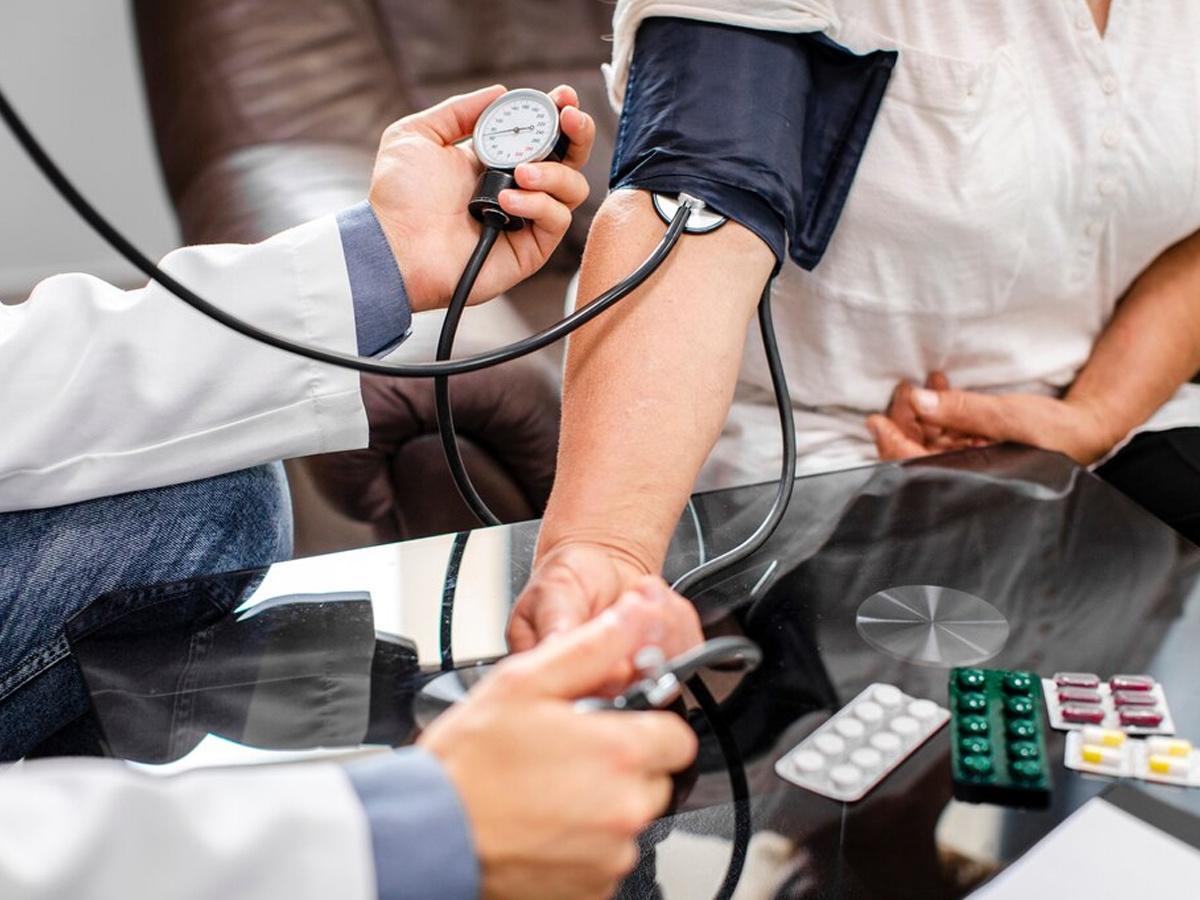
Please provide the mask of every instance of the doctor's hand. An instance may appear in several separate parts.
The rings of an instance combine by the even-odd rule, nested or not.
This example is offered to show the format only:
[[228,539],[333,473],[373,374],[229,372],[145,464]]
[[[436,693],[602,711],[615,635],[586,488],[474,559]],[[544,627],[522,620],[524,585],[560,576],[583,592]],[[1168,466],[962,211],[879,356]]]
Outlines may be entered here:
[[698,616],[693,605],[673,591],[659,577],[646,575],[639,565],[606,545],[573,542],[551,549],[542,556],[518,599],[509,622],[507,637],[510,650],[517,652],[529,649],[550,636],[567,632],[593,619],[615,604],[626,591],[635,588],[653,599],[660,612],[660,634],[656,641],[670,658],[700,643],[702,635]]
[[599,693],[624,671],[627,683],[632,659],[640,648],[656,643],[663,624],[659,601],[632,591],[604,615],[579,629],[505,661],[460,704],[435,721],[418,742],[440,759],[465,808],[481,868],[483,896],[490,898],[608,897],[637,861],[636,835],[668,804],[672,788],[670,774],[690,765],[698,744],[690,727],[675,714],[663,712],[579,712],[571,701]]
[[[400,119],[383,134],[368,198],[396,257],[414,312],[446,306],[482,228],[466,209],[483,168],[468,145],[456,143],[470,136],[480,114],[506,90],[498,85],[449,99],[431,109]],[[506,212],[529,220],[524,229],[502,233],[480,275],[469,302],[476,303],[493,298],[538,271],[567,232],[573,211],[588,197],[589,186],[579,170],[588,159],[596,132],[592,118],[578,109],[578,98],[572,87],[560,86],[549,94],[562,111],[561,126],[571,145],[564,163],[545,162],[521,165],[514,173],[519,189],[502,191],[498,200]]]

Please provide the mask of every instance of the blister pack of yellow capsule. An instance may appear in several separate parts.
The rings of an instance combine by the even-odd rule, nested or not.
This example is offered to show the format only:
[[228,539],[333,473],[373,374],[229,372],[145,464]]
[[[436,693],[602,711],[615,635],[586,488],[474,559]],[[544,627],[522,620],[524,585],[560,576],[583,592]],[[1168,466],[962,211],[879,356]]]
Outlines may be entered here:
[[1142,740],[1132,739],[1122,730],[1088,726],[1067,735],[1064,763],[1068,769],[1113,777],[1133,777],[1145,780],[1187,787],[1200,787],[1200,753],[1189,740],[1164,736],[1152,736]]

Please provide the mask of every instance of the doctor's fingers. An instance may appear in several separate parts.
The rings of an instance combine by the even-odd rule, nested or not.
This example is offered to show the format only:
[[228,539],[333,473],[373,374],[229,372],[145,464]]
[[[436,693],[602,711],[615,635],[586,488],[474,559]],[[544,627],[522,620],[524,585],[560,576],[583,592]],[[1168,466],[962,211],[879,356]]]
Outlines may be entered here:
[[523,164],[517,168],[514,174],[519,187],[548,194],[566,205],[572,211],[586,200],[590,192],[590,187],[586,179],[579,171],[559,163],[544,162]]
[[[554,250],[569,228],[572,218],[570,208],[547,194],[531,191],[508,189],[501,192],[499,196],[500,205],[507,213],[530,220],[532,237],[537,247],[538,259],[525,258],[525,254],[517,253],[523,268],[529,272],[539,267]],[[522,238],[522,232],[507,232],[515,251]]]
[[578,96],[572,87],[561,85],[549,93],[561,110],[560,123],[563,132],[570,142],[566,156],[563,162],[570,167],[578,169],[587,163],[593,147],[596,134],[596,126],[592,117],[578,108]]
[[477,120],[489,104],[504,94],[505,86],[497,84],[465,94],[453,96],[432,107],[405,117],[396,122],[387,129],[384,136],[385,142],[396,133],[413,132],[422,134],[443,145],[449,145],[470,136]]

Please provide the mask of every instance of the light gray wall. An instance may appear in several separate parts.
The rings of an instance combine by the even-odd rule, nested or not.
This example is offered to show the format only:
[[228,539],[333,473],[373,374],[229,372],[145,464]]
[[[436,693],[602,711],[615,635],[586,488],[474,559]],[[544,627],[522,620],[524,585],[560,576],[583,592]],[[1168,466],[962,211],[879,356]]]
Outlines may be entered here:
[[[178,244],[178,232],[162,186],[142,94],[136,44],[126,0],[0,0],[0,85],[53,156],[92,201],[150,255],[156,259]],[[145,281],[127,267],[60,201],[0,125],[0,299],[22,299],[41,278],[65,271],[85,271],[128,286]]]

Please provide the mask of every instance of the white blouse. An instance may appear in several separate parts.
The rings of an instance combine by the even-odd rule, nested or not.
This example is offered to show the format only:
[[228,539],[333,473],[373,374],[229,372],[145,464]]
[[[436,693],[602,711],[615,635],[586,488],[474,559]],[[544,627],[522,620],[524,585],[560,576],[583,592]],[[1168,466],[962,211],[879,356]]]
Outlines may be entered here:
[[[699,18],[752,26],[755,7],[769,15],[757,27],[808,32],[818,20],[833,39],[859,53],[881,48],[900,50],[899,59],[843,214],[825,257],[812,273],[788,263],[775,284],[774,312],[796,411],[804,472],[870,462],[876,455],[864,418],[886,406],[897,380],[922,381],[931,370],[944,370],[955,387],[992,392],[1059,393],[1073,381],[1131,282],[1164,251],[1200,228],[1200,3],[1190,0],[1113,0],[1105,36],[1100,34],[1085,0],[696,0],[684,4],[650,0],[624,0],[618,7],[614,66],[608,71],[614,100],[623,94],[623,61],[641,16],[696,13]],[[778,464],[779,443],[765,363],[755,333],[749,336],[735,408],[702,481],[708,486],[768,477]],[[1185,385],[1141,430],[1200,424],[1200,385]]]

